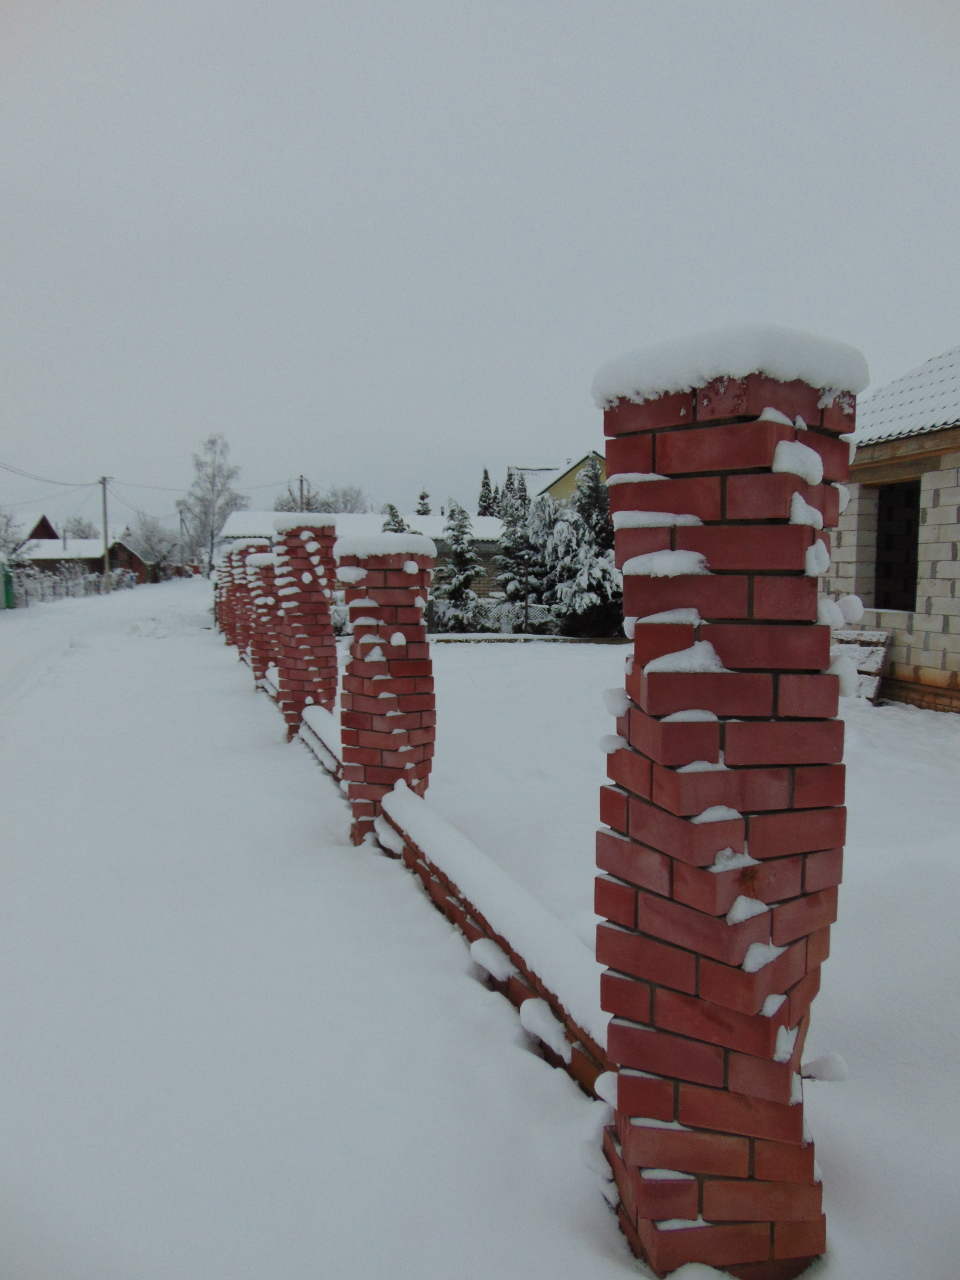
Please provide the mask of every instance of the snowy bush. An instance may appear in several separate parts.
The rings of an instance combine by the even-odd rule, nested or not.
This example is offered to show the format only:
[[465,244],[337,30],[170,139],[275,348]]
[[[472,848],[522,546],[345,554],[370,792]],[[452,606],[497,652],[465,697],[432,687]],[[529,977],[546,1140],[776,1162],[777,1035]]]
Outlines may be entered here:
[[[12,581],[16,607],[25,607],[34,603],[52,601],[70,597],[81,597],[100,594],[104,587],[101,573],[93,573],[80,566],[65,566],[55,571],[40,571],[30,566],[11,564],[8,568]],[[136,576],[126,569],[113,569],[110,574],[110,590],[126,589],[137,586]]]

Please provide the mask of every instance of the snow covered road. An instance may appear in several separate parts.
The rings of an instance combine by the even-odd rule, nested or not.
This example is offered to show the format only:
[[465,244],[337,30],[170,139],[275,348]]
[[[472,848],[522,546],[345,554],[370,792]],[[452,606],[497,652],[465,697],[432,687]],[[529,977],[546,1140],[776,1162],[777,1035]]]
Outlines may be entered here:
[[[0,614],[0,773],[3,833],[0,872],[0,1280],[524,1280],[599,1280],[647,1273],[630,1258],[581,1152],[596,1106],[528,1050],[513,1009],[478,983],[463,944],[398,864],[347,844],[348,816],[335,788],[298,743],[285,744],[282,720],[210,625],[208,584],[196,580]],[[835,1049],[851,1064],[846,1083],[806,1085],[806,1102],[824,1175],[830,1253],[809,1280],[945,1280],[957,1273],[960,1164],[960,929],[960,716],[847,704],[849,836],[840,911],[807,1056]],[[610,727],[598,693],[619,680],[624,649],[599,646],[449,646],[436,648],[439,725],[432,803],[578,931],[586,931],[594,807],[604,760],[593,744]],[[710,1269],[689,1267],[677,1280],[706,1280]]]
[[513,1009],[477,982],[463,944],[398,864],[347,845],[348,815],[335,790],[298,744],[285,745],[281,720],[210,626],[208,585],[196,580],[0,615],[0,757],[4,831],[0,909],[0,1272],[5,1280],[269,1280],[621,1276],[637,1273],[580,1151],[593,1108],[568,1078],[528,1052]]

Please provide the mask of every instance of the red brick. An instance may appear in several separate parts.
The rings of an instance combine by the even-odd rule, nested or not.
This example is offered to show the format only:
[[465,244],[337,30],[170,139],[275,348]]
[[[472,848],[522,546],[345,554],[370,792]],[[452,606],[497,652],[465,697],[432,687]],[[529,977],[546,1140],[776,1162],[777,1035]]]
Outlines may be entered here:
[[772,467],[776,445],[782,440],[792,440],[796,433],[792,426],[771,421],[761,421],[751,423],[667,432],[657,436],[655,448],[655,465],[657,472],[671,476],[695,473],[733,471]]
[[606,462],[606,473],[608,477],[621,473],[644,473],[648,474],[653,472],[653,456],[652,435],[648,433],[625,435],[608,439],[605,446]]
[[654,1222],[638,1218],[638,1234],[650,1264],[658,1275],[664,1275],[687,1263],[701,1263],[714,1267],[719,1267],[768,1259],[770,1247],[770,1226],[761,1223],[711,1226],[671,1231],[660,1231]]
[[703,618],[746,618],[748,614],[748,578],[737,575],[685,575],[674,577],[652,577],[626,573],[623,580],[624,611],[627,616],[641,617],[682,607],[695,607]]
[[598,868],[620,879],[664,895],[670,895],[672,861],[664,854],[632,840],[601,829],[596,836],[596,859]]
[[[753,619],[763,621],[815,621],[817,617],[817,580],[810,577],[792,576],[758,575],[753,578],[753,601],[750,615]],[[752,533],[756,533],[755,528],[751,528]]]
[[[839,678],[834,675],[793,674],[780,676],[778,683],[777,715],[781,717],[832,718],[837,715],[839,694]],[[825,660],[820,667],[828,665]]]
[[830,486],[808,484],[798,476],[791,473],[765,473],[748,475],[733,475],[726,478],[725,503],[725,518],[729,521],[754,521],[778,519],[790,521],[792,494],[798,492],[809,505],[821,511],[826,526],[835,526],[839,494]]
[[664,527],[658,528],[633,528],[616,530],[614,540],[616,566],[622,569],[627,560],[635,556],[671,548],[671,529]]
[[636,483],[621,483],[609,487],[610,512],[623,510],[658,511],[694,515],[707,522],[721,520],[721,480],[719,476],[706,476],[689,479],[669,479]]
[[733,669],[821,670],[829,664],[830,632],[827,626],[809,625],[802,626],[749,624],[707,625],[701,629],[700,638],[710,641],[725,667]]
[[719,850],[730,846],[737,852],[743,852],[744,823],[742,818],[699,823],[678,817],[653,805],[641,798],[631,797],[629,801],[629,833],[631,837],[692,865],[705,866],[712,864]]
[[845,839],[846,821],[846,809],[842,805],[828,808],[797,810],[780,813],[757,814],[750,817],[750,856],[762,859],[823,850],[842,845]]
[[668,1168],[683,1172],[713,1174],[720,1176],[747,1177],[749,1158],[749,1144],[744,1138],[717,1134],[706,1134],[631,1125],[624,1131],[623,1158],[627,1164],[645,1168]]
[[[627,690],[633,700],[648,714],[664,716],[682,710],[698,709],[711,711],[720,716],[768,716],[772,714],[773,684],[771,675],[756,673],[680,673],[654,672],[638,677],[635,673],[627,678]],[[761,764],[782,762],[763,760],[736,760],[727,763]]]
[[774,1222],[774,1236],[773,1255],[774,1259],[812,1259],[821,1255],[826,1251],[826,1228],[825,1217],[822,1213],[815,1222]]
[[737,809],[741,808],[739,778],[738,771],[724,770],[682,773],[653,764],[652,789],[647,793],[656,805],[676,815],[686,816],[695,815],[714,805],[726,805]]
[[637,403],[622,398],[604,411],[604,434],[609,437],[629,433],[654,430],[658,428],[684,424],[694,419],[694,392],[682,392],[664,395]]
[[631,708],[629,716],[629,739],[631,744],[659,763],[668,766],[679,766],[698,760],[717,762],[719,758],[720,729],[718,721],[676,722],[664,722],[649,716],[638,708]]
[[688,947],[702,955],[732,966],[740,965],[749,946],[756,942],[765,942],[769,940],[770,913],[766,912],[734,925],[728,925],[724,919],[710,916],[679,903],[638,890],[638,926],[642,931],[681,947]]
[[841,764],[830,765],[799,767],[794,770],[793,806],[797,808],[829,807],[843,804],[845,787],[845,766]]
[[654,1022],[657,1027],[701,1041],[757,1056],[773,1057],[778,1029],[785,1022],[786,1008],[774,1019],[740,1013],[704,1000],[673,991],[661,990],[656,993],[654,1004]]
[[[648,984],[629,977],[606,970],[601,975],[600,983],[601,1009],[634,1022],[650,1023],[651,989]],[[672,1117],[672,1100],[670,1115],[663,1117],[668,1119]]]
[[810,1142],[801,1146],[758,1139],[754,1144],[754,1175],[760,1180],[813,1184],[815,1176],[815,1159],[814,1144]]
[[742,811],[753,812],[776,809],[785,807],[784,797],[789,794],[789,770],[785,768],[772,768],[752,767],[733,770],[739,780],[740,802],[736,807]]
[[803,1107],[778,1104],[721,1089],[713,1089],[685,1083],[680,1085],[678,1117],[682,1124],[736,1134],[802,1145]]
[[641,667],[661,656],[691,647],[696,639],[693,625],[664,623],[637,625],[635,629],[634,648],[634,663]]
[[610,786],[602,786],[600,790],[600,820],[607,825],[626,834],[627,828],[627,796],[625,792]]
[[818,426],[821,420],[820,400],[822,391],[801,380],[782,382],[760,373],[755,373],[739,379],[725,377],[717,379],[696,391],[696,421],[742,417],[757,417],[767,408],[775,409],[791,419],[801,416],[807,425]]
[[751,1180],[721,1180],[707,1179],[703,1185],[703,1216],[710,1221],[819,1221],[821,1214],[821,1188],[819,1184],[805,1185],[792,1183]]
[[794,1070],[792,1064],[774,1062],[769,1058],[763,1058],[738,1052],[729,1052],[728,1057],[727,1087],[733,1092],[790,1106],[792,1098]]
[[699,1188],[696,1180],[691,1178],[670,1180],[662,1179],[644,1179],[640,1173],[631,1171],[630,1176],[634,1178],[635,1194],[638,1216],[653,1221],[661,1221],[672,1218],[694,1219],[698,1216]]
[[781,945],[818,931],[836,921],[837,913],[838,890],[834,887],[790,901],[773,909],[773,919],[772,932],[775,945]]
[[788,1024],[792,1026],[797,1025],[809,1009],[813,1000],[819,992],[821,977],[821,969],[819,966],[808,971],[804,978],[789,991],[788,996],[789,1011],[788,1016]]
[[[804,869],[803,892],[809,894],[840,885],[842,877],[843,848],[836,848],[808,854],[804,860]],[[784,894],[784,899],[795,895]]]
[[699,993],[703,999],[744,1013],[757,1014],[769,995],[782,993],[802,978],[806,969],[804,944],[798,943],[755,973],[746,973],[741,968],[702,959],[699,965]]
[[850,471],[850,452],[848,442],[839,440],[832,436],[811,431],[797,437],[803,444],[817,452],[823,461],[823,480],[828,483],[848,481]]
[[607,876],[596,876],[595,881],[594,910],[596,914],[628,928],[634,928],[636,923],[636,890],[631,886]]
[[597,927],[596,957],[598,962],[611,968],[655,983],[691,993],[696,990],[696,957],[688,951],[630,932],[618,926],[601,923]]
[[645,755],[626,749],[621,749],[607,755],[607,773],[609,778],[619,786],[639,796],[649,797],[651,788],[651,762]]
[[793,571],[802,573],[805,569],[805,554],[813,539],[813,532],[809,527],[794,525],[768,526],[759,532],[755,526],[727,525],[729,526],[677,527],[675,548],[697,551],[704,555],[711,571]]
[[840,392],[833,397],[830,403],[824,405],[821,424],[823,430],[839,434],[846,434],[851,433],[855,430],[856,416],[856,398],[851,392]]
[[737,896],[744,895],[770,904],[794,897],[802,892],[803,858],[793,857],[768,861],[759,865],[742,867],[727,871],[716,872],[691,867],[678,861],[673,866],[673,897],[678,901],[712,915],[726,915]]
[[675,1086],[673,1081],[640,1073],[627,1068],[618,1072],[617,1099],[617,1111],[627,1117],[641,1116],[668,1121],[673,1120],[675,1108]]
[[805,722],[760,723],[735,722],[725,725],[725,760],[728,765],[770,765],[840,763],[843,753],[843,722],[838,720],[812,720]]
[[[616,1064],[682,1080],[722,1086],[724,1073],[723,1050],[718,1046],[699,1042],[663,1032],[613,1019],[608,1026],[607,1056]],[[649,1166],[660,1162],[638,1159],[636,1163]],[[665,1163],[665,1167],[684,1167]]]

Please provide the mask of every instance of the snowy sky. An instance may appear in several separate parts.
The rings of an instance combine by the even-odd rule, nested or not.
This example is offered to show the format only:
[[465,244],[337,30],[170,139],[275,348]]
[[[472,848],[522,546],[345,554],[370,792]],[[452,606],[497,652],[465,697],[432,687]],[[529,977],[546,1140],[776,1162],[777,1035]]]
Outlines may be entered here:
[[[552,466],[599,444],[601,424],[588,394],[595,367],[626,348],[712,325],[771,320],[851,341],[866,353],[876,386],[960,341],[960,255],[957,251],[960,20],[952,3],[836,0],[628,0],[474,0],[8,0],[0,10],[0,460],[52,479],[86,481],[106,472],[124,481],[178,488],[190,481],[189,455],[206,433],[222,430],[249,486],[272,486],[304,471],[317,485],[360,483],[377,499],[410,508],[420,487],[473,504],[484,464],[500,479],[507,464]],[[0,476],[0,502],[38,505],[65,516],[87,496]],[[118,487],[128,501],[161,514],[176,494]],[[254,505],[272,505],[271,487],[253,492]]]

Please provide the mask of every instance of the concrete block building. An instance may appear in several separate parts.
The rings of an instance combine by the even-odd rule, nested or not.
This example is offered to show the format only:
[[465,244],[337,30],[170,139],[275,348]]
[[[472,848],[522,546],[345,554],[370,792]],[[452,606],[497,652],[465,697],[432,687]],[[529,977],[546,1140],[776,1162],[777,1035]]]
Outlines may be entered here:
[[890,631],[893,643],[881,695],[930,709],[960,711],[960,390],[960,346],[937,356],[858,403],[855,457],[851,469],[851,498],[834,536],[833,569],[826,585],[831,594],[858,594],[868,608],[861,626]]

